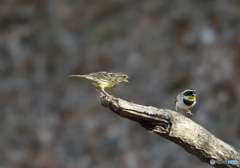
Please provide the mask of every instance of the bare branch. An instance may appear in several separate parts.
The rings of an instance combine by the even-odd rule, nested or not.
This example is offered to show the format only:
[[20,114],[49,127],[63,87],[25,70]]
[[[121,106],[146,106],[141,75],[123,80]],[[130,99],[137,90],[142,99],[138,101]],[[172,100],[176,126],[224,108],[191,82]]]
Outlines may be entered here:
[[144,106],[136,104],[111,96],[102,96],[101,101],[102,105],[110,109],[115,113],[125,118],[138,122],[142,126],[148,131],[159,135],[177,144],[182,147],[188,152],[196,156],[203,162],[205,162],[211,165],[209,161],[213,159],[217,161],[227,160],[237,160],[239,164],[214,164],[213,166],[218,168],[233,167],[240,167],[240,152],[236,149],[230,145],[217,138],[212,134],[202,127],[193,121],[177,112],[171,110],[165,109],[158,109],[154,107],[149,106]]

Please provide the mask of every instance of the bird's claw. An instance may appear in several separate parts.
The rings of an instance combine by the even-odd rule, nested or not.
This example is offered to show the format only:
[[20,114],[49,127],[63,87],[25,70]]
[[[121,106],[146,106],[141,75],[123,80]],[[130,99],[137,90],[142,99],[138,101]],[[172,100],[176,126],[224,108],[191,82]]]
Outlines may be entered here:
[[192,115],[193,115],[191,111],[189,110],[187,110],[187,114]]

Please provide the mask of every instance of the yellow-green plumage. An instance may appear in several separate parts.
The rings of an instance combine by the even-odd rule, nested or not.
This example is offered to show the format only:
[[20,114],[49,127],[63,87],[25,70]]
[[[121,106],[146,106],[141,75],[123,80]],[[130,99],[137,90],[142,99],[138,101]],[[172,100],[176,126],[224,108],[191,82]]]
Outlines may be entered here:
[[107,88],[106,89],[112,88],[118,85],[119,83],[124,82],[128,82],[127,78],[129,77],[125,74],[120,72],[116,73],[104,72],[94,72],[96,73],[91,73],[88,75],[71,75],[68,77],[79,77],[84,78],[94,85],[96,88],[96,90],[102,94],[99,90],[100,88],[104,94],[107,95],[109,94],[103,89]]

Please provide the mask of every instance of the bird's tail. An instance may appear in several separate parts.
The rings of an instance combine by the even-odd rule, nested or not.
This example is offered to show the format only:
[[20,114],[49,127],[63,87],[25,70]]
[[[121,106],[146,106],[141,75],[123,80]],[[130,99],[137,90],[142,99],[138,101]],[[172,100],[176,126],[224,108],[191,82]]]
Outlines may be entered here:
[[67,77],[77,77],[84,78],[91,82],[94,81],[95,78],[89,75],[71,75]]
[[89,75],[70,75],[67,77],[78,77],[85,78]]

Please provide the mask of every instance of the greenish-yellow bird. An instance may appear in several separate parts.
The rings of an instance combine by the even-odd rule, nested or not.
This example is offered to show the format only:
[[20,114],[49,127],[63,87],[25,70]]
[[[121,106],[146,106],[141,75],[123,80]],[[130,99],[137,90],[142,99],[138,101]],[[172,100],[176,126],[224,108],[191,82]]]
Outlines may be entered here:
[[[96,73],[91,73],[87,75],[71,75],[68,77],[79,77],[84,78],[94,85],[95,86],[97,91],[103,95],[104,95],[108,96],[109,94],[103,89],[107,88],[106,89],[112,88],[116,86],[120,83],[124,82],[128,82],[127,78],[130,78],[125,74],[120,72],[116,73],[104,72],[94,72]],[[99,91],[100,88],[102,92]]]

